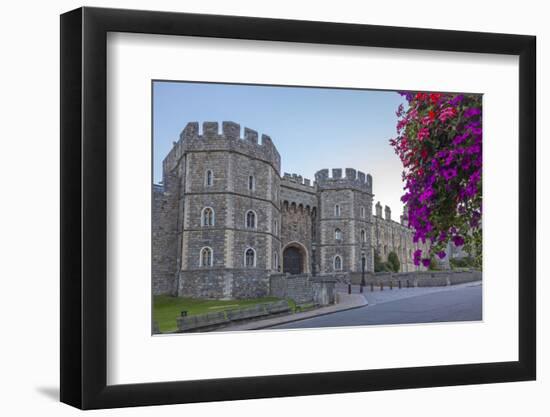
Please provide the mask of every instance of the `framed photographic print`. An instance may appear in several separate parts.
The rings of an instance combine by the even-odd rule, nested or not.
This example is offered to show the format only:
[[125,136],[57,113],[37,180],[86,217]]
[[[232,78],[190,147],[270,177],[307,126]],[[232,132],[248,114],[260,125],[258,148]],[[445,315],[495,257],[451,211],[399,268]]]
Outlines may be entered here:
[[536,374],[535,259],[535,37],[526,36],[228,16],[89,8],[82,8],[61,15],[61,401],[85,409],[533,380]]

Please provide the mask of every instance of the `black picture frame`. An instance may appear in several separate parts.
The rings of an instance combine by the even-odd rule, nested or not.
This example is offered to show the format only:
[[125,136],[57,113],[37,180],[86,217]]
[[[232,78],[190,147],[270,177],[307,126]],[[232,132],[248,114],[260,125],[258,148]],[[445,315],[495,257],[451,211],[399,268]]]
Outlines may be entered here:
[[[82,409],[91,409],[336,393],[532,380],[536,378],[536,93],[536,38],[531,36],[288,20],[148,11],[93,8],[84,7],[61,15],[61,214],[61,401]],[[519,361],[505,362],[265,376],[107,386],[107,304],[106,266],[107,222],[107,96],[106,49],[108,32],[120,32],[276,41],[500,54],[519,56],[519,259]]]

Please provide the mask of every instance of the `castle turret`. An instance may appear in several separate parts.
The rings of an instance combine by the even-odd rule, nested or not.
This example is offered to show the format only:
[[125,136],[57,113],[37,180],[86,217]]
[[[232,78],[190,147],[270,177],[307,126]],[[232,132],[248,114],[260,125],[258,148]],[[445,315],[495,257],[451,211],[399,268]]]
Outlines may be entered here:
[[375,208],[376,212],[376,216],[380,218],[382,218],[382,206],[380,202],[377,202]]
[[386,205],[385,208],[385,218],[387,221],[391,221],[391,211],[390,207]]
[[328,272],[360,272],[364,261],[367,272],[373,269],[372,259],[370,247],[371,231],[370,221],[372,209],[372,177],[353,168],[334,168],[330,177],[328,169],[322,169],[315,174],[320,209],[319,224],[319,258],[320,270]]
[[[203,122],[201,134],[198,122],[188,123],[163,162],[165,206],[173,208],[167,216],[177,237],[161,237],[166,244],[154,246],[154,262],[161,262],[166,253],[175,254],[178,260],[170,261],[175,279],[175,293],[180,296],[204,298],[233,298],[266,296],[269,274],[278,271],[281,251],[279,233],[281,218],[279,200],[280,180],[280,156],[269,135],[262,135],[260,144],[258,131],[245,127],[241,138],[241,125],[225,120],[221,125],[217,122]],[[160,230],[159,235],[168,233]]]

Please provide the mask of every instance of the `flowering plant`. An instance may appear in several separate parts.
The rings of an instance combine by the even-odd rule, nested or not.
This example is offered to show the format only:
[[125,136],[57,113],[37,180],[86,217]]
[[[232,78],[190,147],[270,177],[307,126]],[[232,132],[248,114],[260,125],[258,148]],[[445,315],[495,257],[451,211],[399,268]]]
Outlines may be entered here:
[[413,260],[416,265],[430,266],[430,259],[437,255],[441,260],[446,256],[445,249],[449,241],[458,247],[466,245],[466,251],[481,265],[482,163],[482,130],[481,95],[402,92],[408,103],[407,110],[401,104],[397,111],[397,137],[389,141],[404,166],[403,176],[405,194],[401,198],[406,205],[409,225],[414,231],[413,242],[429,243],[425,254],[420,248],[414,252]]

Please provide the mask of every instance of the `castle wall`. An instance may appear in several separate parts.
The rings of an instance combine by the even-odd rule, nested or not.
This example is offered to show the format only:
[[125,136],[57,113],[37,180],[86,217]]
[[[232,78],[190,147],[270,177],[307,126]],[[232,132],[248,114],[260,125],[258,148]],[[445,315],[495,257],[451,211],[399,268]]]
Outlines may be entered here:
[[[314,251],[315,229],[316,225],[314,220],[318,204],[316,190],[315,186],[311,185],[308,179],[304,180],[295,174],[292,176],[286,173],[281,181],[280,189],[282,225],[281,230],[281,246],[283,251],[288,246],[297,244],[301,247],[305,248],[305,256],[306,256],[304,273],[313,273],[319,268],[312,264],[316,261],[316,256]],[[282,260],[284,261],[284,252],[281,251]],[[284,266],[282,261],[281,266],[281,272]]]
[[[203,123],[203,134],[199,136],[197,126],[191,122],[182,133],[181,156],[187,158],[187,168],[184,192],[184,216],[178,292],[179,296],[226,298],[254,297],[267,294],[267,274],[271,271],[276,271],[275,252],[280,256],[280,241],[275,230],[275,222],[280,226],[281,220],[279,206],[277,202],[280,178],[279,172],[280,158],[269,137],[264,135],[260,145],[256,132],[245,128],[245,138],[239,138],[240,127],[233,123],[224,122],[222,134],[218,132],[217,123]],[[213,265],[201,265],[201,250],[206,247],[212,249]],[[214,210],[214,225],[202,225],[202,214],[205,207]],[[248,248],[255,250],[255,263],[252,267],[245,264],[245,253]],[[255,214],[255,228],[246,224],[246,215],[250,210]],[[207,184],[207,172],[211,172],[212,184]],[[250,176],[253,186],[250,190]]]
[[[363,256],[366,261],[366,272],[374,271],[374,249],[378,250],[383,262],[392,250],[399,256],[403,272],[423,269],[413,265],[412,254],[416,248],[427,246],[412,243],[412,232],[406,225],[391,220],[391,209],[376,205],[376,216],[372,215],[372,176],[350,168],[318,171],[314,183],[296,174],[280,176],[280,157],[269,136],[262,135],[260,143],[257,132],[244,127],[242,135],[240,126],[232,122],[223,122],[221,129],[217,123],[205,122],[200,135],[198,123],[189,123],[163,162],[163,185],[153,187],[153,251],[152,270],[154,295],[168,293],[197,298],[242,298],[266,296],[269,292],[269,276],[283,271],[284,247],[295,246],[304,251],[306,262],[304,272],[325,275],[350,272],[361,273]],[[212,249],[213,265],[200,265],[200,252],[205,247]],[[202,225],[202,210],[207,207],[214,209],[214,225]],[[246,266],[245,250],[252,247],[256,254],[254,266]],[[250,209],[256,214],[256,228],[248,228],[245,215]],[[335,271],[334,256],[341,256],[342,270]],[[340,229],[342,239],[336,239],[335,230]],[[211,184],[206,181],[208,170],[212,175]],[[253,176],[253,190],[249,186],[249,176]],[[335,205],[339,205],[339,214],[335,213]]]
[[[372,177],[348,168],[344,171],[339,169],[333,169],[331,178],[328,174],[328,170],[318,171],[316,175],[320,206],[319,233],[320,273],[327,273],[336,272],[335,257],[339,256],[342,261],[342,271],[362,271],[362,258],[365,257],[365,267],[366,271],[374,270],[372,253],[370,249],[371,233],[372,189]],[[336,234],[337,228],[341,233],[341,239],[337,239]],[[364,230],[364,240],[360,237]],[[341,175],[345,171],[345,176]]]

